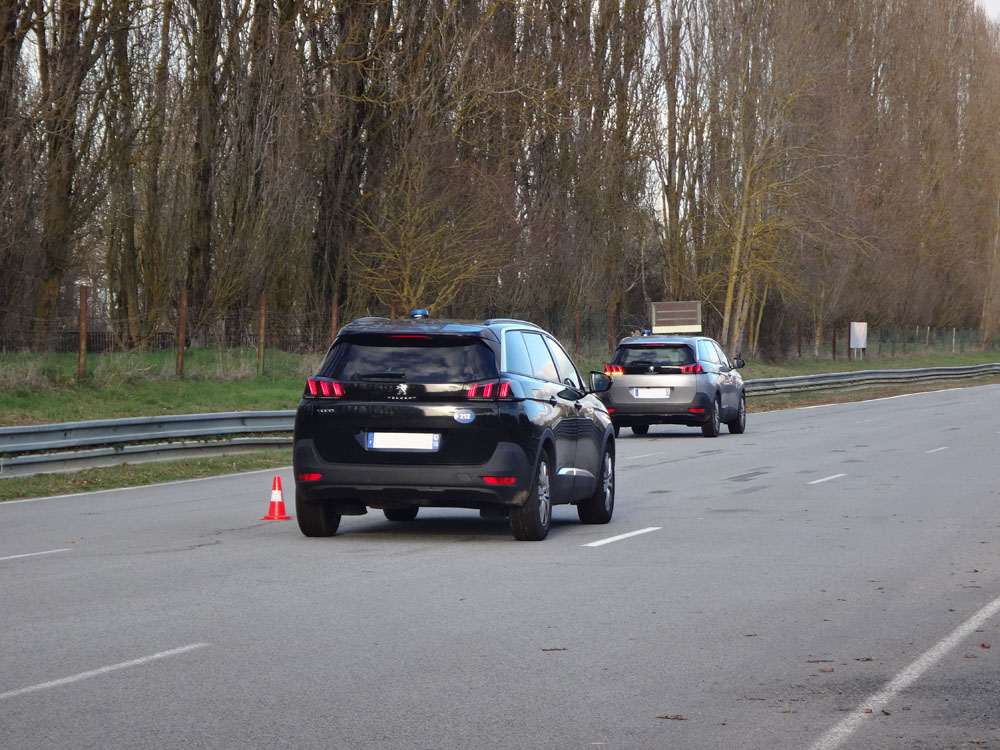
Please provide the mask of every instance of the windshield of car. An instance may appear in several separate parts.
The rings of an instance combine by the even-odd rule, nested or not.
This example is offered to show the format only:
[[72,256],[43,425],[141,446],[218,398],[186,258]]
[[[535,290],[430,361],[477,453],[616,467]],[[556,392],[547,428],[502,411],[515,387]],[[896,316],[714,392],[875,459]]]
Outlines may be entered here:
[[349,337],[338,342],[321,371],[323,376],[345,381],[397,381],[435,383],[464,383],[495,378],[499,376],[494,352],[478,338],[450,336],[363,335]]
[[695,359],[692,351],[688,346],[681,344],[671,344],[655,345],[644,344],[640,345],[628,345],[619,348],[613,360],[614,364],[629,365],[641,364],[663,366],[679,366],[694,363]]

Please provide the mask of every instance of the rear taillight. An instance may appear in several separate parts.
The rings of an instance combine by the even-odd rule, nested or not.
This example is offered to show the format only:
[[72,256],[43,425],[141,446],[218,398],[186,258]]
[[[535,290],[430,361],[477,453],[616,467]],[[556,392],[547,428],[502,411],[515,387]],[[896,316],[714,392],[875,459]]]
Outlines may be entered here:
[[704,368],[699,364],[693,364],[689,365],[685,365],[681,367],[682,374],[695,374],[702,373]]
[[622,365],[607,364],[605,370],[607,375],[613,376],[618,375],[624,375],[624,369]]
[[309,378],[307,381],[307,391],[311,396],[330,397],[337,398],[342,397],[344,393],[342,385],[338,382],[320,378]]
[[313,482],[317,481],[322,478],[322,474],[318,473],[300,473],[298,476],[298,480],[306,482]]
[[508,399],[512,398],[511,385],[509,381],[501,381],[499,382],[491,382],[483,384],[470,384],[466,389],[466,398],[471,399],[483,400],[486,399]]

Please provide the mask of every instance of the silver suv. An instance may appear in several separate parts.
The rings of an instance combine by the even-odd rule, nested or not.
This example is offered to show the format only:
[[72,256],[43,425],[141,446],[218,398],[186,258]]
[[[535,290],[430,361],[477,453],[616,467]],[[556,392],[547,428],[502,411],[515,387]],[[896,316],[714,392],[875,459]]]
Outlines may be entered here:
[[612,388],[599,396],[608,408],[617,436],[622,426],[630,427],[635,435],[646,435],[651,424],[677,424],[700,427],[705,437],[718,437],[723,422],[733,434],[743,433],[746,425],[745,385],[737,370],[746,364],[742,358],[730,360],[715,340],[701,336],[646,335],[621,339],[606,371],[612,378]]

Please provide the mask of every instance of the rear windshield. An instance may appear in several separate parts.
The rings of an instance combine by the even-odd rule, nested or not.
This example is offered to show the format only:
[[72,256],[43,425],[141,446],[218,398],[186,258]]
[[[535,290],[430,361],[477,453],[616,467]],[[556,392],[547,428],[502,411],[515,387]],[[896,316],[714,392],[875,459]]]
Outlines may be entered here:
[[494,353],[482,340],[472,337],[434,336],[353,336],[338,343],[323,368],[322,376],[345,381],[372,381],[442,383],[469,382],[495,378],[499,376]]
[[663,345],[629,345],[620,347],[617,351],[613,360],[614,364],[628,365],[633,364],[644,364],[662,366],[685,365],[695,363],[693,352],[688,346],[681,344],[665,344]]

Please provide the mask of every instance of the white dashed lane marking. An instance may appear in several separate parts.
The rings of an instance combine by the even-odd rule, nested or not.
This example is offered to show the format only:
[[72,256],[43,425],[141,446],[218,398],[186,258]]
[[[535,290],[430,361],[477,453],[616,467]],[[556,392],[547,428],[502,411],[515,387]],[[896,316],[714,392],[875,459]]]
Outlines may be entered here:
[[663,527],[649,527],[639,530],[581,545],[587,547],[596,547],[623,540],[628,538],[658,530],[659,530]]
[[59,549],[29,553],[0,557],[0,561],[31,557],[36,556],[52,554],[63,552],[73,551],[67,548]]
[[813,485],[822,483],[837,479],[847,475],[843,473],[836,474],[826,477],[808,482],[808,484]]
[[111,672],[133,667],[141,666],[151,662],[182,654],[208,646],[208,643],[196,643],[174,649],[88,671],[71,676],[10,691],[0,694],[0,701],[69,684],[90,678],[104,675]]

